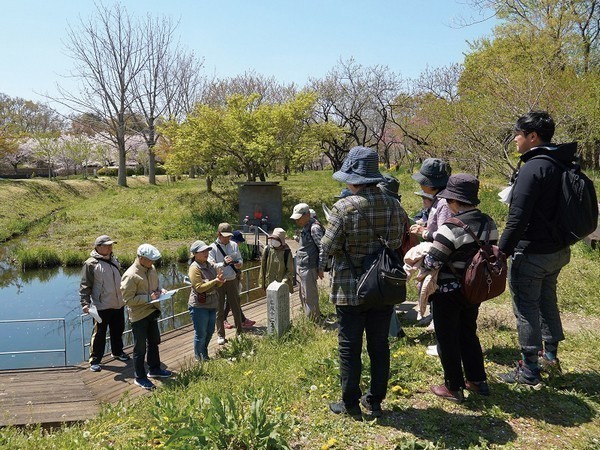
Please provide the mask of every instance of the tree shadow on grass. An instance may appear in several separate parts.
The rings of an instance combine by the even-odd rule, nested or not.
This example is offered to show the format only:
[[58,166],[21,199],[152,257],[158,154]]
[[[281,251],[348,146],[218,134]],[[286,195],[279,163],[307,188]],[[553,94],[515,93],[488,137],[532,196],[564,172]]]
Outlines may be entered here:
[[473,415],[456,412],[449,412],[437,407],[422,409],[409,409],[401,411],[396,411],[385,414],[377,423],[381,426],[386,426],[395,428],[400,431],[412,434],[418,438],[441,444],[449,448],[466,448],[479,445],[483,441],[493,445],[504,445],[515,440],[519,436],[506,421],[487,415]]
[[[517,385],[510,385],[502,383],[491,383],[492,396],[485,398],[470,394],[468,401],[464,403],[464,406],[474,411],[478,411],[493,406],[515,417],[522,417],[564,427],[575,427],[593,420],[597,415],[596,411],[592,410],[586,402],[579,397],[576,393],[564,392],[548,387],[537,391],[530,388]],[[595,384],[600,381],[597,374]],[[587,383],[594,383],[590,379]]]

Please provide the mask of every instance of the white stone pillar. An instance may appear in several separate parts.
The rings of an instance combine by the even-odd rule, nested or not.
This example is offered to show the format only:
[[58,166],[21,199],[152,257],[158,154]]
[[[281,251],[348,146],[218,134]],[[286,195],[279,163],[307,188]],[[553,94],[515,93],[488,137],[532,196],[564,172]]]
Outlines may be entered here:
[[288,330],[290,326],[290,301],[289,288],[287,284],[274,281],[267,286],[267,333],[280,336]]

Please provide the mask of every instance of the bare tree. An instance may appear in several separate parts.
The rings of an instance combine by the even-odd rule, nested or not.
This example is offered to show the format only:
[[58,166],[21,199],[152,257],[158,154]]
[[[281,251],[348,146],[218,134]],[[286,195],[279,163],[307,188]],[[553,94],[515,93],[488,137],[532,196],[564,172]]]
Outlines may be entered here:
[[143,120],[144,125],[141,131],[148,148],[148,172],[150,184],[156,184],[155,171],[156,165],[155,146],[160,136],[155,128],[162,118],[176,118],[182,114],[190,111],[193,103],[190,93],[194,93],[197,89],[201,64],[192,54],[187,54],[174,43],[173,37],[176,27],[169,18],[153,18],[149,16],[143,28],[147,31],[144,43],[145,63],[142,69],[131,85],[137,115]]
[[389,165],[389,150],[397,144],[388,130],[390,123],[390,108],[400,89],[401,80],[385,66],[363,67],[351,59],[347,61],[341,61],[322,80],[311,80],[309,88],[316,92],[318,97],[314,121],[321,124],[327,123],[336,125],[344,130],[343,134],[337,133],[323,138],[321,145],[325,155],[330,159],[334,170],[339,169],[347,152],[353,145],[360,145],[377,149],[383,149],[385,162]]
[[81,19],[78,28],[69,27],[66,51],[76,64],[70,76],[79,80],[79,92],[70,92],[58,85],[60,98],[53,99],[69,107],[77,114],[90,114],[99,119],[100,126],[94,131],[110,139],[118,149],[119,158],[118,181],[119,186],[127,186],[126,169],[126,144],[128,125],[135,98],[132,94],[132,84],[144,67],[147,58],[141,27],[135,23],[122,5],[118,4],[107,6],[97,3],[95,14],[87,20]]

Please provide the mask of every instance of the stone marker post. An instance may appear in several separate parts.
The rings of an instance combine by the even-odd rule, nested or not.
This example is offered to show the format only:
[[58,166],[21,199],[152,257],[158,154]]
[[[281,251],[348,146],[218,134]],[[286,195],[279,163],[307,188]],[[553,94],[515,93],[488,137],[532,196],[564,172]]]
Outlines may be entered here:
[[287,284],[274,281],[267,286],[267,330],[268,334],[274,334],[278,336],[282,336],[287,331],[290,326],[290,303],[289,288]]

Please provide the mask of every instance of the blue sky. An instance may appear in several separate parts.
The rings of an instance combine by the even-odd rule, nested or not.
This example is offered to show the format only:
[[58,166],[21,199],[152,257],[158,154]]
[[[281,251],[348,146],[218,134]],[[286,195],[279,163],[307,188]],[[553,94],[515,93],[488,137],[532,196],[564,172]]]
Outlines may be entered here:
[[[166,15],[180,22],[176,32],[181,43],[204,60],[205,74],[221,77],[235,76],[249,70],[287,82],[304,85],[310,77],[321,78],[341,59],[353,58],[364,66],[384,65],[406,78],[416,77],[428,67],[433,68],[462,62],[464,53],[468,51],[468,42],[490,34],[495,23],[491,21],[468,27],[456,27],[457,20],[473,16],[464,0],[253,0],[142,0],[126,0],[122,2],[133,15]],[[72,66],[71,60],[65,55],[64,44],[68,25],[78,26],[80,18],[88,18],[95,8],[92,0],[12,0],[3,3],[0,33],[0,92],[37,101],[45,100],[38,93],[54,94],[56,82],[69,88],[71,82],[64,77]]]

